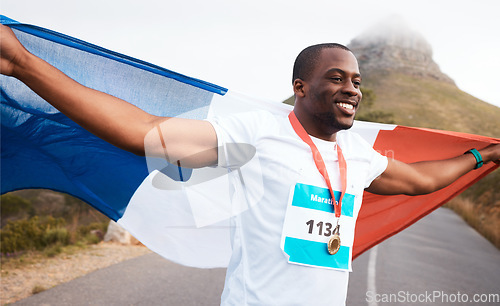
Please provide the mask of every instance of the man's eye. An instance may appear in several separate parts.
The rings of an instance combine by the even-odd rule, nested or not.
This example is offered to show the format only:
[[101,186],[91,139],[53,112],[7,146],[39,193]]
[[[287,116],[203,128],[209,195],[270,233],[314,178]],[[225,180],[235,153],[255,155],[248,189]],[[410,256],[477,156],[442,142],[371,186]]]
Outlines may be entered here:
[[353,84],[357,87],[361,86],[361,82],[359,81],[354,81]]
[[341,82],[343,80],[339,77],[333,77],[330,79],[337,82]]

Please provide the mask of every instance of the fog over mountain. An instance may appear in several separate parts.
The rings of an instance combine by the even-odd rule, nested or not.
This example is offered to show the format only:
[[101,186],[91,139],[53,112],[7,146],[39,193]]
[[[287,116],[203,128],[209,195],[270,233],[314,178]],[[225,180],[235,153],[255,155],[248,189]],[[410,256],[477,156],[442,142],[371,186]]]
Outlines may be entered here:
[[392,16],[373,26],[351,41],[348,46],[358,58],[361,70],[369,72],[378,69],[397,71],[416,76],[429,77],[450,83],[455,84],[451,78],[442,72],[439,67],[434,61],[432,57],[432,47],[421,34],[413,30],[400,18],[396,16]]

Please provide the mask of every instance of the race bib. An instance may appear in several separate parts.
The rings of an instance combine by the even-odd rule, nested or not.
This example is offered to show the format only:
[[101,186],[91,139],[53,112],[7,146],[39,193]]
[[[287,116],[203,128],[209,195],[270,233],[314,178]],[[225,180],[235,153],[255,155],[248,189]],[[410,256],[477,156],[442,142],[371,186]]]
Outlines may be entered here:
[[[339,251],[333,255],[328,252],[327,243],[332,235],[337,223],[334,210],[334,203],[327,188],[298,183],[292,188],[289,199],[281,239],[281,248],[288,256],[289,263],[332,269],[351,270],[351,259],[355,221],[353,217],[355,196],[347,193],[344,196],[341,210],[340,225],[340,231],[341,245]],[[340,191],[334,191],[335,201],[340,200]]]

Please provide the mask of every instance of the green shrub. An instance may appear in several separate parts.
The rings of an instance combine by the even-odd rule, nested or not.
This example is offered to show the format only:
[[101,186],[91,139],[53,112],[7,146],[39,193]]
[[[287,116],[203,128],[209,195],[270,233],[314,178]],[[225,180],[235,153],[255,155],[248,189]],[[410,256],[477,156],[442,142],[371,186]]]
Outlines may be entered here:
[[17,214],[23,211],[29,212],[28,213],[33,215],[34,211],[31,202],[23,198],[13,194],[9,193],[0,196],[0,202],[1,200],[0,210],[2,217],[6,217]]
[[43,236],[43,244],[46,246],[57,244],[65,245],[69,244],[70,238],[69,231],[65,228],[58,227],[56,228],[47,228]]
[[62,247],[60,244],[56,244],[51,246],[50,246],[44,249],[43,254],[48,257],[54,257],[62,252]]
[[64,227],[66,222],[61,218],[57,219],[50,217],[42,220],[36,216],[27,220],[9,221],[5,227],[0,232],[0,238],[1,242],[0,247],[0,252],[3,254],[29,250],[41,250],[50,245],[57,244],[66,245],[69,241],[69,235],[66,229]]
[[[51,257],[57,255],[62,251],[62,247],[70,244],[72,235],[66,227],[66,221],[62,218],[55,218],[51,217],[41,218],[36,216],[28,219],[13,221],[8,221],[6,226],[0,230],[1,241],[0,250],[1,254],[11,254],[24,251],[33,250],[44,251],[45,255]],[[73,240],[77,245],[96,244],[101,241],[108,225],[108,221],[103,222],[97,222],[84,226],[80,226],[73,234],[75,239]],[[95,230],[97,234],[91,232]]]
[[101,238],[93,234],[89,233],[82,239],[84,240],[86,244],[98,244],[101,240]]
[[[88,244],[96,244],[103,240],[104,235],[106,232],[109,221],[105,221],[103,222],[95,222],[85,226],[80,226],[78,229],[78,239],[76,240],[81,240],[83,243]],[[96,233],[92,233],[92,231],[98,232]]]
[[394,124],[395,122],[393,118],[394,114],[389,112],[386,112],[378,110],[376,110],[367,112],[361,114],[356,117],[357,120],[373,122],[376,122],[390,124]]
[[95,222],[88,225],[78,227],[78,234],[83,237],[84,237],[89,234],[92,230],[99,230],[104,233],[106,233],[109,222],[109,220],[105,220],[107,221],[99,222]]
[[36,294],[44,291],[47,289],[44,286],[40,285],[35,285],[32,289],[32,294]]

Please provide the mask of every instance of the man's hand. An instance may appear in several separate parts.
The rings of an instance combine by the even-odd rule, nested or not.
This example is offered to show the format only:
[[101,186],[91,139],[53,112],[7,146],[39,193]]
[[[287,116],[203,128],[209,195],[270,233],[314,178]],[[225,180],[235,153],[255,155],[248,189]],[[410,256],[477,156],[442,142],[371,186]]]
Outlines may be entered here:
[[0,73],[5,75],[12,76],[14,75],[16,66],[20,66],[24,58],[29,54],[27,50],[21,44],[13,32],[9,27],[0,24]]
[[482,157],[485,164],[491,161],[496,163],[499,164],[500,162],[500,144],[493,144],[479,151]]
[[[395,160],[389,159],[389,163],[386,171],[373,181],[371,185],[366,190],[376,194],[393,195],[397,194],[416,195],[427,194],[443,188],[449,185],[465,174],[474,169],[476,162],[475,157],[471,154],[463,154],[454,158],[444,160],[419,162],[408,164]],[[483,160],[484,164],[492,162],[500,163],[500,144],[492,144],[485,148],[479,150]]]

